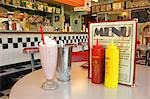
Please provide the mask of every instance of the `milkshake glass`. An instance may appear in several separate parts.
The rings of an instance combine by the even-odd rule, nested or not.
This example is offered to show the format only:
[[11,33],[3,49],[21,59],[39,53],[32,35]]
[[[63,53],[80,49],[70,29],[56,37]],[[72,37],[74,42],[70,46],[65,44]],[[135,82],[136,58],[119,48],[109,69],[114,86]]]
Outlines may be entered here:
[[46,82],[44,82],[44,84],[42,86],[43,89],[47,90],[51,89],[55,89],[59,86],[58,85],[53,79],[54,76],[56,71],[57,61],[57,56],[58,50],[56,41],[51,39],[51,38],[48,37],[44,37],[45,43],[44,45],[42,42],[40,42],[39,47],[40,56],[42,68],[45,74],[46,78]]

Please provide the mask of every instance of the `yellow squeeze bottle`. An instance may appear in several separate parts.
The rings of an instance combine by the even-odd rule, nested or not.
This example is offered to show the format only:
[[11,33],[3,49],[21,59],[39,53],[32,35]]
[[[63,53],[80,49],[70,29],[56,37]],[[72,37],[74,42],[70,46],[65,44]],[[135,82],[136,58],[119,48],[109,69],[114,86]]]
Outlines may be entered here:
[[109,44],[106,50],[105,63],[106,67],[105,65],[105,77],[104,86],[110,88],[117,88],[118,86],[118,82],[119,68],[119,49],[117,47],[113,42],[113,40],[110,45]]

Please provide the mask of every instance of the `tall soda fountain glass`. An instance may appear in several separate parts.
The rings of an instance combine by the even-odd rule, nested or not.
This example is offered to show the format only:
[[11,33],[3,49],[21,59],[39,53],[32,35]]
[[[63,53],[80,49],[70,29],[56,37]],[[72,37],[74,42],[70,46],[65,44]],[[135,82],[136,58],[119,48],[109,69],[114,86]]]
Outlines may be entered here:
[[56,41],[51,39],[52,38],[46,37],[44,37],[45,44],[44,44],[41,42],[40,41],[39,48],[40,56],[42,68],[45,74],[46,78],[46,82],[43,83],[42,88],[46,90],[55,89],[59,86],[58,85],[54,80],[54,78],[53,80],[56,70],[57,62],[57,58],[58,50]]

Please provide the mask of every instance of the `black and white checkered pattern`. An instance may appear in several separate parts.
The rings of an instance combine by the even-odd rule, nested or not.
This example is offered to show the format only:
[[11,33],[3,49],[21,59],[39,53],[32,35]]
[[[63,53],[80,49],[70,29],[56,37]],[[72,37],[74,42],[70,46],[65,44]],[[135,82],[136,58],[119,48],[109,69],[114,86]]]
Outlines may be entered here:
[[1,47],[3,48],[0,48],[1,49],[7,49],[14,48],[25,47],[29,47],[38,46],[39,41],[40,41],[38,37],[33,37],[35,38],[31,37],[19,37],[17,38],[0,38],[0,43],[2,46]]
[[[0,49],[8,49],[13,48],[28,47],[37,47],[39,43],[41,40],[41,39],[42,38],[38,37],[34,36],[36,37],[23,37],[9,38],[11,37],[5,38],[0,38],[0,46],[1,44],[0,48],[1,47]],[[87,42],[88,40],[88,36],[81,36],[75,35],[77,36],[51,36],[51,38],[55,38],[57,40],[57,44],[60,44],[60,40],[61,41],[65,44],[70,43],[74,43],[78,44],[80,42]]]
[[5,99],[8,99],[9,95],[11,89],[5,89],[7,90],[0,91],[0,97],[4,97],[5,95]]
[[[25,34],[21,34],[17,33],[19,34],[0,34],[0,57],[4,57],[2,58],[0,58],[0,67],[3,66],[11,64],[13,64],[28,61],[30,61],[30,55],[28,54],[24,54],[23,52],[23,48],[28,47],[38,47],[40,40],[41,42],[41,38],[40,34],[28,34],[30,33]],[[64,44],[68,43],[79,44],[79,42],[88,42],[88,34],[44,34],[44,36],[49,36],[47,37],[55,38],[58,44],[62,44],[62,41]],[[73,48],[73,52],[76,51],[81,51],[82,49],[81,45]],[[35,59],[39,59],[40,58],[39,53],[37,53],[33,55],[35,55]]]

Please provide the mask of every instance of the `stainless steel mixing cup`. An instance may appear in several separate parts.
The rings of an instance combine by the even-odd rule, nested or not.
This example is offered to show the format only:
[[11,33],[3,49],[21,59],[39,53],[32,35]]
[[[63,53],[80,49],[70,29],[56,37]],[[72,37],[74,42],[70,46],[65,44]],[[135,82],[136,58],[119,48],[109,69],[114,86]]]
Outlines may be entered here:
[[72,56],[72,47],[70,46],[66,46],[62,47],[58,47],[58,52],[57,67],[57,78],[60,82],[61,81],[65,82],[70,80],[70,72],[71,68]]

